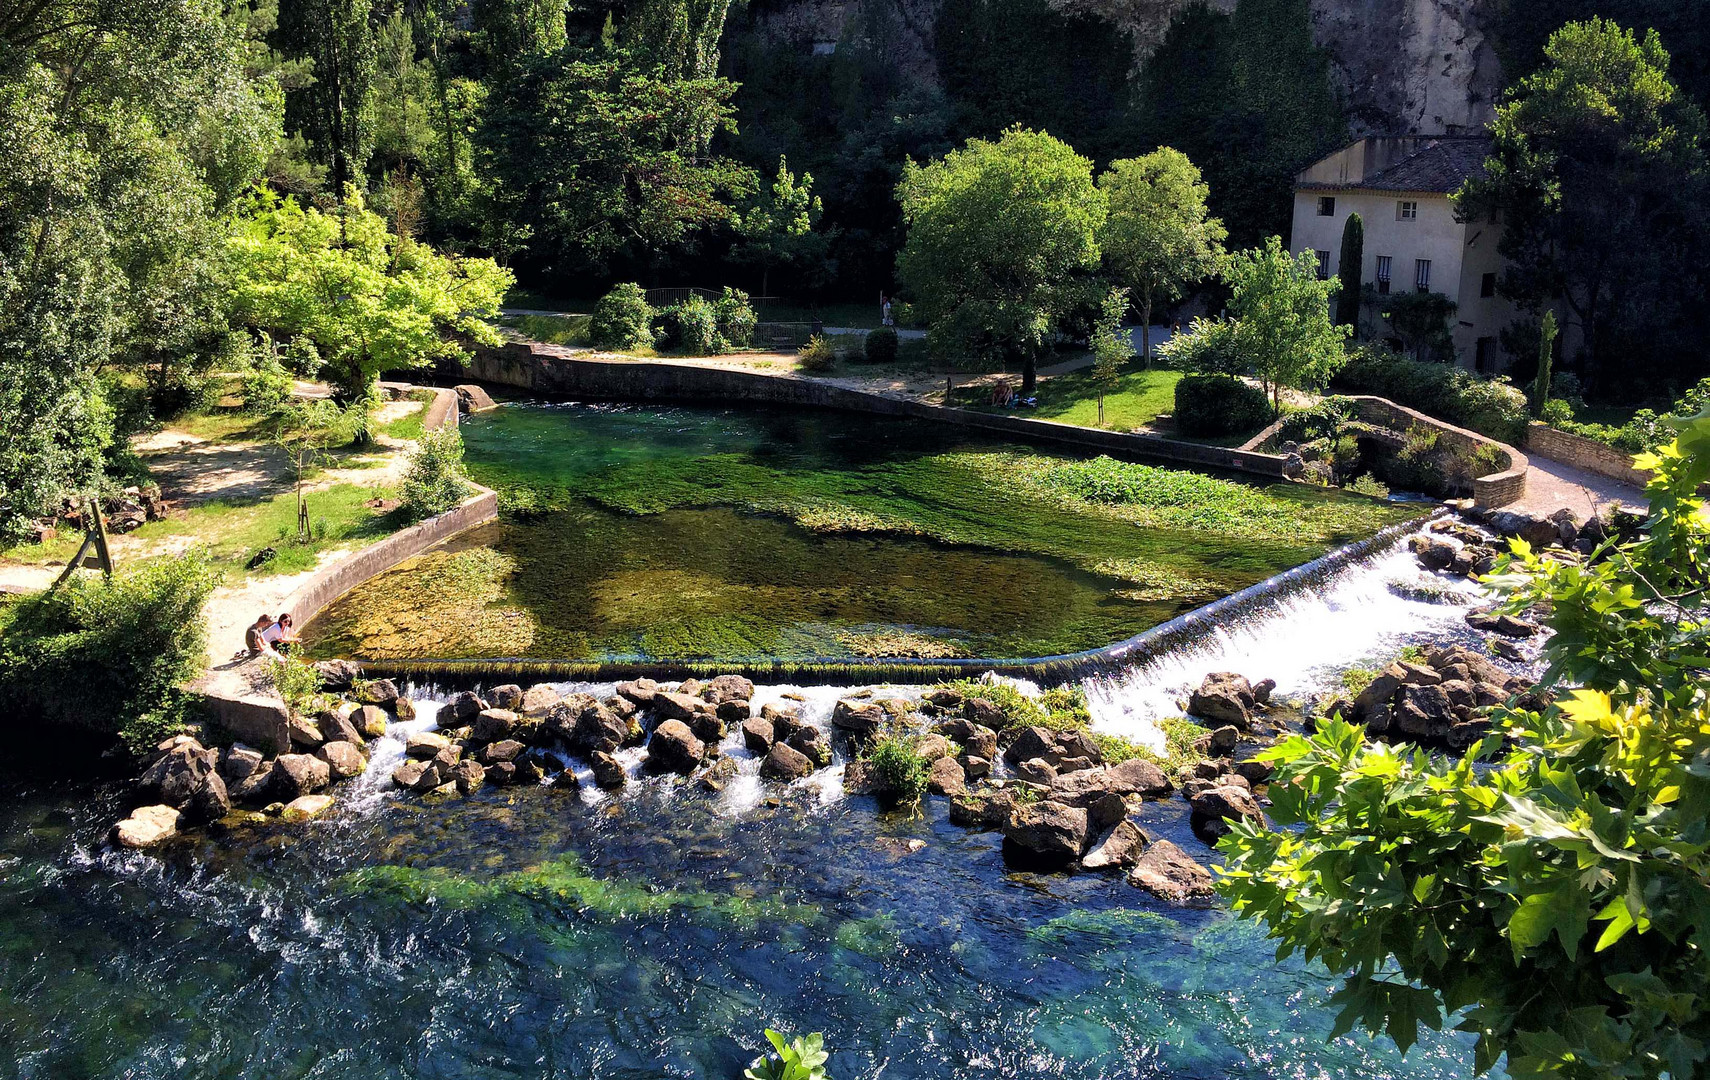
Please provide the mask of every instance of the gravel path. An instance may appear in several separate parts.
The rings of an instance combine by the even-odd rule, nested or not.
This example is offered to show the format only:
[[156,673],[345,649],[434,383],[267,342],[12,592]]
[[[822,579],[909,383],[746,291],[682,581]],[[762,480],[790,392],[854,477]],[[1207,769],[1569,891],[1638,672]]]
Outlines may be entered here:
[[1546,515],[1566,507],[1582,519],[1590,517],[1609,505],[1617,502],[1642,510],[1649,506],[1641,489],[1534,454],[1528,454],[1529,466],[1525,498],[1508,508]]

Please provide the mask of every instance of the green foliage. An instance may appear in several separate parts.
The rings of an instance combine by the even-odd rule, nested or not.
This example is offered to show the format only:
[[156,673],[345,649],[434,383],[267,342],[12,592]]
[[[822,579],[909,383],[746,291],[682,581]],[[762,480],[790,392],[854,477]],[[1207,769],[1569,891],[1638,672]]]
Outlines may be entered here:
[[1095,361],[1088,380],[1097,392],[1097,419],[1100,426],[1104,424],[1104,394],[1119,387],[1122,365],[1133,358],[1134,351],[1127,337],[1121,331],[1121,325],[1128,308],[1128,289],[1115,287],[1107,293],[1102,303],[1091,334],[1091,345]]
[[825,335],[814,334],[799,351],[799,363],[802,370],[817,373],[829,372],[835,368],[837,357],[836,349]]
[[1537,372],[1532,389],[1532,407],[1534,416],[1543,418],[1550,404],[1551,376],[1554,343],[1557,336],[1557,323],[1554,310],[1545,312],[1540,324],[1540,335]]
[[1001,361],[1015,355],[1023,361],[1023,393],[1033,390],[1036,357],[1055,318],[1068,309],[1065,287],[1072,272],[1091,269],[1098,260],[1097,233],[1106,218],[1105,197],[1092,181],[1091,162],[1048,134],[1012,127],[996,142],[972,138],[963,148],[923,167],[910,161],[897,188],[909,234],[896,269],[937,353]]
[[1272,417],[1271,406],[1263,391],[1237,378],[1227,375],[1191,375],[1182,379],[1176,386],[1174,419],[1179,433],[1193,437],[1211,437],[1247,433],[1262,427]]
[[243,406],[246,412],[266,417],[276,412],[290,396],[293,384],[291,375],[280,359],[278,351],[271,339],[264,334],[262,341],[252,352],[249,370],[245,373],[242,388]]
[[862,750],[862,758],[871,768],[875,792],[903,804],[916,804],[927,791],[931,763],[916,750],[916,737],[897,730],[886,730]]
[[79,576],[62,587],[0,607],[0,693],[10,704],[15,725],[33,718],[124,739],[134,752],[147,749],[178,722],[184,706],[178,687],[201,669],[206,637],[201,610],[219,579],[201,556],[185,555],[149,563],[108,580]]
[[1287,441],[1304,442],[1337,436],[1343,426],[1356,417],[1355,403],[1349,398],[1338,396],[1328,396],[1305,408],[1288,413],[1278,431],[1278,438]]
[[1566,426],[1571,426],[1574,421],[1574,410],[1572,405],[1563,399],[1549,399],[1544,401],[1537,417],[1545,423],[1566,430]]
[[1401,291],[1379,298],[1377,304],[1381,317],[1388,321],[1389,328],[1416,360],[1446,364],[1453,360],[1452,323],[1458,306],[1443,294],[1432,292]]
[[742,241],[735,254],[738,259],[760,266],[762,270],[762,295],[769,293],[769,274],[773,269],[786,266],[822,270],[829,237],[813,230],[823,212],[820,199],[812,194],[813,176],[804,171],[799,179],[788,169],[786,159],[780,155],[777,173],[771,183],[750,199],[745,208],[732,215],[731,226]]
[[1710,754],[1710,725],[1703,694],[1702,575],[1710,557],[1698,489],[1710,476],[1710,413],[1672,421],[1679,437],[1639,464],[1652,469],[1648,530],[1603,558],[1578,565],[1545,558],[1517,540],[1490,578],[1512,611],[1539,608],[1550,630],[1544,685],[1564,695],[1542,713],[1499,706],[1494,734],[1457,759],[1365,741],[1361,730],[1335,720],[1264,753],[1279,769],[1271,790],[1277,833],[1238,826],[1220,846],[1228,861],[1219,886],[1241,913],[1264,920],[1285,951],[1297,951],[1344,974],[1339,1031],[1360,1023],[1409,1047],[1420,1024],[1437,1028],[1449,1010],[1457,1026],[1477,1036],[1476,1059],[1482,1071],[1506,1054],[1510,1075],[1586,1078],[1689,1076],[1700,1072],[1710,1025],[1705,1006],[1710,964],[1696,944],[1710,918],[1710,845],[1702,835],[1710,794],[1702,763]]
[[413,453],[399,490],[401,507],[411,519],[417,520],[438,515],[455,507],[471,494],[472,490],[463,466],[464,447],[457,426],[449,424],[423,436]]
[[1555,28],[1544,48],[1544,65],[1511,88],[1492,125],[1493,151],[1483,176],[1468,184],[1458,198],[1458,211],[1475,220],[1501,216],[1500,252],[1510,261],[1501,282],[1503,293],[1530,311],[1564,303],[1583,334],[1583,371],[1596,388],[1629,396],[1636,385],[1674,379],[1682,352],[1701,352],[1706,236],[1695,225],[1710,204],[1706,116],[1669,78],[1670,57],[1655,29],[1639,35],[1612,19],[1594,18]]
[[747,293],[727,285],[713,305],[716,317],[717,333],[726,342],[727,348],[746,348],[751,344],[758,320]]
[[655,320],[656,340],[660,347],[688,356],[703,356],[720,355],[727,351],[727,345],[719,331],[718,316],[712,304],[698,295],[690,295],[685,301],[658,311]]
[[1259,376],[1278,402],[1281,387],[1311,390],[1321,389],[1345,362],[1344,344],[1352,328],[1331,323],[1329,312],[1330,301],[1341,284],[1335,280],[1319,281],[1316,259],[1309,251],[1290,257],[1277,237],[1270,237],[1262,247],[1234,253],[1227,262],[1223,275],[1233,289],[1228,309],[1235,328],[1236,349],[1250,373]]
[[879,365],[888,365],[896,363],[899,347],[899,336],[894,328],[884,326],[868,331],[863,344],[864,359],[869,363]]
[[351,189],[345,202],[329,214],[258,190],[244,206],[229,243],[235,318],[248,327],[282,338],[302,336],[312,340],[344,402],[365,398],[379,372],[421,367],[436,359],[466,357],[463,339],[496,346],[501,340],[488,322],[515,278],[490,260],[439,255],[426,246],[397,235]]
[[1100,236],[1105,268],[1118,283],[1128,287],[1140,312],[1149,360],[1149,331],[1154,304],[1166,304],[1178,299],[1185,287],[1215,275],[1220,265],[1226,232],[1221,221],[1208,215],[1206,202],[1208,190],[1194,164],[1180,151],[1165,146],[1143,157],[1116,161],[1098,180],[1108,200],[1109,214]]
[[1338,373],[1337,384],[1353,392],[1374,394],[1511,444],[1522,440],[1528,412],[1525,395],[1502,378],[1484,380],[1457,366],[1411,360],[1380,346],[1366,346],[1352,351],[1348,364]]
[[1159,347],[1159,355],[1170,368],[1200,375],[1236,376],[1245,373],[1248,361],[1242,353],[1235,322],[1225,318],[1195,317],[1187,332],[1173,336]]
[[1350,213],[1344,227],[1340,250],[1338,276],[1341,286],[1336,298],[1336,324],[1355,327],[1357,335],[1360,310],[1364,244],[1363,220],[1358,213]]
[[648,302],[640,285],[626,282],[615,285],[596,303],[589,325],[590,342],[597,348],[627,350],[654,346],[655,339],[652,327],[656,313]]
[[830,1056],[823,1048],[823,1034],[817,1033],[787,1041],[784,1035],[772,1029],[765,1029],[765,1035],[774,1050],[754,1060],[744,1072],[744,1080],[830,1080],[824,1064]]
[[308,716],[318,711],[327,698],[322,692],[319,675],[312,666],[294,657],[285,657],[271,662],[268,669],[274,688],[293,715]]

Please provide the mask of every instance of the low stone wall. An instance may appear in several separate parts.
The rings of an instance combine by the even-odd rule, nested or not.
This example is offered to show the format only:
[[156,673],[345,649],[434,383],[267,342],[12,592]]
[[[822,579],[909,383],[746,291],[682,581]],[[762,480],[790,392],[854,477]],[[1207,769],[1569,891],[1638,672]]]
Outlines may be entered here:
[[379,384],[383,389],[406,396],[413,392],[424,389],[431,391],[435,397],[425,405],[422,424],[424,432],[433,432],[446,425],[457,426],[459,413],[459,398],[454,390],[435,387],[422,387],[408,383],[383,381]]
[[1459,427],[1380,397],[1365,395],[1354,395],[1358,417],[1365,422],[1403,432],[1415,427],[1424,427],[1436,432],[1440,442],[1454,449],[1470,449],[1480,446],[1494,446],[1506,459],[1505,467],[1496,472],[1472,480],[1475,505],[1486,510],[1517,502],[1524,497],[1526,474],[1529,464],[1526,456],[1514,447],[1465,428]]
[[1632,455],[1595,440],[1561,431],[1542,422],[1534,421],[1528,424],[1526,440],[1528,448],[1542,457],[1643,489],[1649,481],[1652,473],[1634,468]]
[[496,349],[480,349],[467,367],[472,379],[546,395],[629,401],[673,400],[682,401],[736,400],[786,406],[804,406],[916,418],[970,429],[995,432],[1026,440],[1060,443],[1098,451],[1202,467],[1233,470],[1272,479],[1284,479],[1283,457],[1146,435],[1098,430],[1014,415],[990,414],[935,405],[786,374],[772,374],[683,361],[612,360],[570,355],[531,343],[513,342]]

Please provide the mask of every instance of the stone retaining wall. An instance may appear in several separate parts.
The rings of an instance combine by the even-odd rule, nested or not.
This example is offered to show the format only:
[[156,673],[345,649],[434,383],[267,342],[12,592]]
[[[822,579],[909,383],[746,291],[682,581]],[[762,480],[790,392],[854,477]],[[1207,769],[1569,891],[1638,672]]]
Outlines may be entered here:
[[1283,457],[1146,435],[1106,431],[1024,417],[945,407],[785,374],[772,374],[683,361],[613,360],[566,355],[550,347],[514,341],[499,348],[478,350],[468,366],[470,376],[479,381],[545,395],[628,401],[672,400],[683,401],[735,400],[789,406],[805,406],[916,418],[1030,440],[1068,444],[1091,450],[1201,467],[1234,470],[1270,479],[1284,479]]
[[1465,428],[1459,427],[1380,397],[1365,395],[1352,395],[1359,418],[1365,422],[1403,432],[1415,427],[1424,427],[1436,432],[1441,443],[1453,449],[1470,449],[1485,445],[1494,446],[1507,461],[1500,471],[1476,478],[1472,481],[1475,505],[1483,509],[1496,508],[1519,501],[1524,497],[1526,476],[1529,463],[1525,455],[1514,447]]
[[1528,424],[1526,440],[1527,447],[1543,457],[1598,475],[1643,489],[1653,474],[1634,468],[1631,455],[1599,441],[1561,431],[1542,422],[1534,421]]

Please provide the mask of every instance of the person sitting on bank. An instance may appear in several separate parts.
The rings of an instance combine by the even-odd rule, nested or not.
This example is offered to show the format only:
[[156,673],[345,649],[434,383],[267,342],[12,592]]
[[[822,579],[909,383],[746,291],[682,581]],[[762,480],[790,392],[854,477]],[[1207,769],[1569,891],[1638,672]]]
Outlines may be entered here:
[[289,612],[281,614],[273,624],[262,633],[264,638],[277,652],[286,653],[296,646],[297,640],[292,616]]
[[245,631],[245,647],[249,657],[267,656],[279,660],[280,655],[268,637],[268,633],[275,625],[272,616],[264,613]]

